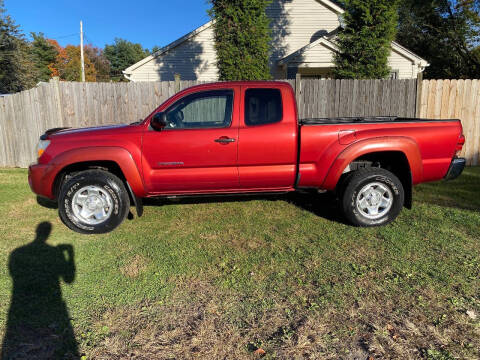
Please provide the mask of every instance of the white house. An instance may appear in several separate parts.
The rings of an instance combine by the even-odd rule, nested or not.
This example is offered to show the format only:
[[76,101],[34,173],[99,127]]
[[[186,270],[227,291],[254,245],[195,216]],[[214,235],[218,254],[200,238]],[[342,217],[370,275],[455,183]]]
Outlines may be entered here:
[[[338,49],[332,40],[340,26],[340,17],[345,10],[329,0],[274,0],[268,8],[267,13],[271,21],[272,37],[271,72],[275,79],[295,78],[296,74],[300,73],[303,77],[320,78],[329,77],[334,66],[333,55]],[[211,21],[175,41],[148,57],[129,67],[123,72],[125,77],[133,82],[146,81],[152,81],[173,80],[175,74],[179,74],[182,80],[218,81],[218,71],[216,63],[216,52],[214,46],[213,22]],[[426,61],[393,41],[389,60],[389,64],[392,70],[392,77],[403,79],[417,78],[420,73],[429,65]]]

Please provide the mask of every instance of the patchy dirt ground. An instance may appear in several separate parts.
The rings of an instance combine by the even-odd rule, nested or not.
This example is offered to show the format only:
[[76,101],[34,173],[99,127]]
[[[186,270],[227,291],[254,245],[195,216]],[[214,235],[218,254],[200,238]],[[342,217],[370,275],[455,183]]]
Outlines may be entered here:
[[[243,319],[233,310],[241,307],[242,300],[232,295],[228,296],[215,293],[215,288],[205,283],[196,283],[190,290],[171,298],[167,304],[144,303],[133,306],[108,311],[95,325],[99,332],[103,332],[103,336],[89,355],[96,359],[251,359],[259,358],[276,359],[334,359],[357,360],[380,359],[455,359],[450,354],[453,343],[458,352],[471,359],[480,356],[480,326],[472,314],[451,308],[447,309],[440,306],[442,301],[431,294],[418,295],[419,304],[401,304],[392,299],[384,298],[380,293],[370,294],[362,302],[354,301],[348,312],[340,312],[334,308],[318,310],[299,309],[275,299],[276,306],[269,311],[247,314]],[[431,308],[426,312],[436,317],[433,322],[427,317],[422,302],[437,303],[440,308]]]

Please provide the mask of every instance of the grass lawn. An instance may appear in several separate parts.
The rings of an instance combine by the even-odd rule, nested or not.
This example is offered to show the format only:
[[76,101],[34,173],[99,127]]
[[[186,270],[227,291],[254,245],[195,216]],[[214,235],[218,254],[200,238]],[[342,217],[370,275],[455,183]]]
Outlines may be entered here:
[[262,356],[267,359],[410,359],[480,359],[480,168],[471,168],[457,181],[422,185],[415,190],[413,211],[404,210],[396,222],[384,228],[358,229],[343,224],[328,198],[297,195],[270,199],[241,199],[162,202],[146,207],[144,217],[126,222],[112,234],[87,237],[71,232],[60,221],[56,210],[39,206],[28,187],[26,170],[0,170],[0,335],[4,340],[4,355],[22,358],[74,358],[76,352],[88,359],[254,359]]

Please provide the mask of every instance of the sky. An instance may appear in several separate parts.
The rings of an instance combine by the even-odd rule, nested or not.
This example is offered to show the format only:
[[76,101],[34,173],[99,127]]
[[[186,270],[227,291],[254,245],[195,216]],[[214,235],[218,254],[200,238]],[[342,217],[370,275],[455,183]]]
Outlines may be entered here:
[[69,44],[78,45],[80,41],[79,32],[79,23],[82,19],[86,42],[103,48],[105,44],[112,44],[116,37],[123,38],[135,43],[139,43],[145,48],[151,49],[155,45],[162,47],[166,45],[209,21],[207,10],[209,6],[206,0],[142,0],[138,1],[112,0],[5,0],[5,7],[8,13],[21,28],[24,33],[29,36],[30,32],[43,32],[46,37],[56,39],[63,46]]

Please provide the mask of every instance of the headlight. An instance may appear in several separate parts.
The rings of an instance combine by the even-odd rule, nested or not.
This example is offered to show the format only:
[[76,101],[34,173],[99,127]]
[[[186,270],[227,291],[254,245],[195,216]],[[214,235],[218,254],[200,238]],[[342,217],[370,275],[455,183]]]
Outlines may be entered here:
[[40,158],[43,154],[49,145],[51,141],[49,140],[40,140],[37,146],[37,158]]

